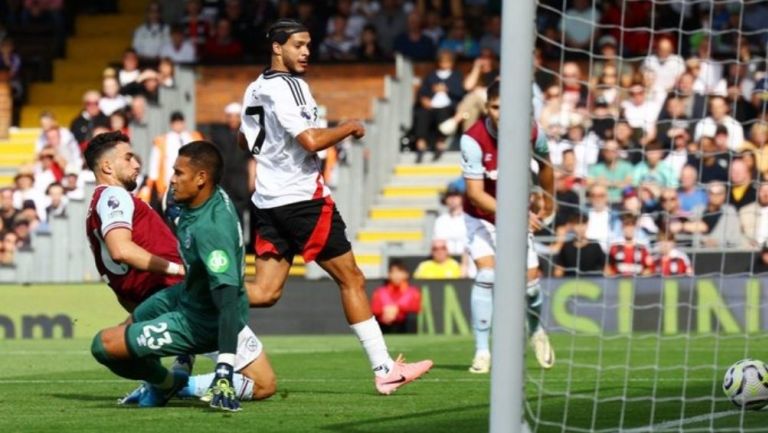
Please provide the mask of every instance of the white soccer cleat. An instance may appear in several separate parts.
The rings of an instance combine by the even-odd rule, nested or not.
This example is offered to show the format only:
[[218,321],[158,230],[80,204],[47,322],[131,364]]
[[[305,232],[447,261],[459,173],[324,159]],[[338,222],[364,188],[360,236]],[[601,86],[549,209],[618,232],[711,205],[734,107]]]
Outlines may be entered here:
[[486,354],[476,354],[473,360],[471,365],[468,370],[470,373],[479,374],[485,374],[489,373],[491,364],[491,359],[490,354]]
[[530,338],[530,343],[534,351],[537,361],[542,368],[549,369],[553,367],[555,362],[555,354],[545,330],[541,327],[539,327]]

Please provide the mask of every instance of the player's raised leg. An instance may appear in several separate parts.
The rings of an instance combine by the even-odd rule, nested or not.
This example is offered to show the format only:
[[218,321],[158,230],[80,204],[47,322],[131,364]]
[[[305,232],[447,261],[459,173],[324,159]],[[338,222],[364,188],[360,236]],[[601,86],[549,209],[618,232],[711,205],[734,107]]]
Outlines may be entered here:
[[258,245],[255,261],[255,271],[256,277],[254,281],[246,281],[245,285],[249,303],[251,307],[269,307],[275,304],[280,298],[292,263],[284,257],[268,253],[263,253],[259,256]]
[[146,381],[150,385],[146,393],[139,397],[139,407],[164,406],[188,381],[189,371],[178,369],[169,370],[160,363],[160,356],[187,353],[190,348],[182,349],[183,345],[177,346],[172,344],[175,336],[177,341],[182,339],[174,315],[170,313],[152,321],[136,323],[128,326],[122,325],[105,329],[96,334],[92,342],[91,351],[95,359],[119,376],[129,379]]
[[318,260],[318,263],[339,285],[343,308],[348,322],[360,341],[368,357],[375,375],[375,384],[379,393],[388,395],[395,391],[402,386],[415,380],[430,370],[433,364],[431,360],[426,360],[414,363],[405,363],[401,356],[394,360],[390,357],[379,325],[371,311],[369,302],[365,289],[365,277],[357,265],[354,256],[350,250],[343,254],[326,260]]

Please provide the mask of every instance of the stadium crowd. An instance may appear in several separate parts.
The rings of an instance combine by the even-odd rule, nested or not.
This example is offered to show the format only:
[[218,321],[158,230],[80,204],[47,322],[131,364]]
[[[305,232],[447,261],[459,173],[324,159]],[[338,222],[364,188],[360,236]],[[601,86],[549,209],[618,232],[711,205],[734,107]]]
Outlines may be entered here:
[[[766,65],[768,6],[761,3],[667,3],[572,0],[540,0],[538,9],[533,106],[536,120],[549,141],[550,159],[556,170],[558,212],[554,227],[539,233],[541,252],[554,257],[553,275],[599,274],[612,275],[689,274],[693,271],[687,252],[709,249],[761,250],[768,240],[768,130],[768,79]],[[20,168],[14,187],[0,190],[0,263],[11,263],[14,249],[29,246],[29,232],[46,229],[49,219],[66,213],[67,200],[83,198],[83,185],[90,175],[83,167],[82,152],[92,136],[107,130],[130,131],[130,125],[146,123],[146,105],[158,103],[159,88],[174,86],[174,68],[182,64],[259,63],[266,50],[262,36],[267,25],[280,17],[295,17],[311,28],[313,57],[322,61],[390,61],[397,52],[418,62],[435,61],[435,69],[421,78],[409,139],[420,163],[426,150],[433,149],[435,161],[455,144],[455,138],[483,115],[485,87],[498,77],[501,32],[500,1],[474,0],[383,0],[289,1],[191,0],[151,3],[120,63],[104,69],[102,88],[84,93],[82,113],[75,119],[55,119],[51,113],[41,113],[35,166]],[[461,181],[450,186],[444,200],[446,211],[436,222],[429,262],[415,270],[414,277],[469,275],[473,272],[462,253]],[[168,151],[201,136],[187,129],[182,115],[173,113],[167,134],[156,137],[140,195],[156,203],[163,194]],[[10,70],[14,95],[23,96],[22,82],[12,80],[24,66],[9,37],[0,41],[0,66]],[[41,3],[53,19],[61,2],[25,2],[3,25],[13,25]],[[231,104],[226,110],[227,124],[216,132],[233,147],[239,107]],[[236,202],[245,209],[250,187],[231,180]],[[247,175],[251,169],[233,157],[231,173]],[[755,270],[765,265],[762,254],[756,254]]]

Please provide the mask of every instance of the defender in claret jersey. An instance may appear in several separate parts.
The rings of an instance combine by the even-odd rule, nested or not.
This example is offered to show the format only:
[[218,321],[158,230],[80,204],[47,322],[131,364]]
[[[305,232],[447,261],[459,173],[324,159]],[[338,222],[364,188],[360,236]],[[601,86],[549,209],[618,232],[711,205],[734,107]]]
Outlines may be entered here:
[[332,128],[319,128],[317,122],[317,105],[307,84],[301,77],[308,65],[310,34],[301,23],[291,20],[281,20],[271,25],[267,36],[271,44],[271,67],[247,87],[244,95],[241,131],[243,135],[241,142],[252,152],[257,162],[256,184],[254,196],[256,229],[256,282],[248,287],[251,306],[271,306],[280,298],[294,255],[301,254],[306,262],[316,261],[339,285],[343,307],[348,322],[360,340],[373,368],[375,386],[379,393],[388,394],[426,373],[432,366],[431,360],[408,364],[390,357],[378,323],[372,314],[365,289],[365,278],[357,265],[345,232],[345,225],[322,178],[317,152],[335,145],[346,137],[362,138],[366,130],[360,121],[349,121]]
[[94,173],[97,185],[90,203],[86,220],[86,231],[97,268],[126,310],[132,312],[137,305],[154,293],[182,281],[184,269],[181,265],[176,238],[157,213],[144,202],[133,196],[129,191],[135,189],[140,166],[133,153],[128,137],[119,132],[99,134],[90,143],[85,153],[87,163]]
[[[465,201],[465,220],[467,231],[469,252],[478,269],[471,295],[472,323],[475,337],[476,351],[469,372],[483,374],[489,372],[491,363],[489,341],[493,307],[492,296],[495,283],[496,217],[496,192],[498,152],[498,126],[500,115],[499,81],[488,86],[486,108],[487,114],[465,132],[461,138],[462,168],[467,187]],[[529,226],[527,262],[527,327],[537,360],[543,368],[551,368],[554,364],[555,356],[546,333],[539,322],[542,302],[539,280],[539,261],[533,245],[533,231],[539,228],[543,222],[550,221],[554,218],[554,178],[545,137],[538,131],[538,126],[533,123],[530,140],[538,171],[537,178],[545,194],[533,194],[532,206],[529,212]]]
[[188,383],[189,372],[181,368],[166,369],[158,359],[163,356],[204,353],[219,350],[218,362],[207,392],[202,399],[213,407],[231,411],[239,410],[239,403],[233,383],[235,371],[242,370],[244,375],[272,381],[262,388],[267,397],[275,392],[274,375],[265,356],[260,356],[261,344],[247,325],[248,303],[243,287],[244,259],[242,234],[234,207],[222,189],[217,186],[221,176],[222,162],[220,153],[212,143],[199,141],[189,144],[180,150],[171,181],[174,198],[183,208],[178,227],[182,257],[188,274],[185,282],[157,293],[141,304],[133,313],[134,322],[102,330],[93,338],[92,351],[95,358],[115,373],[125,378],[144,380],[149,384],[138,397],[140,406],[162,406]]

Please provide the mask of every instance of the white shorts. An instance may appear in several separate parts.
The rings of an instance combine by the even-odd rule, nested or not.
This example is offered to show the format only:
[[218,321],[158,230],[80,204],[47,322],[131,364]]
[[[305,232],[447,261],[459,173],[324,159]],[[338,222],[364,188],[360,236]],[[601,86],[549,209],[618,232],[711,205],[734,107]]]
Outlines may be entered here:
[[[467,233],[467,246],[471,259],[476,260],[482,257],[491,256],[495,256],[496,242],[496,234],[495,225],[485,220],[481,219],[466,214],[464,215]],[[527,242],[527,269],[539,268],[539,260],[534,248],[533,235],[529,230]]]
[[[263,344],[253,332],[247,324],[240,332],[238,335],[238,342],[234,370],[238,372],[257,359],[261,354],[263,350]],[[218,352],[209,352],[202,355],[209,358],[216,362],[217,362]]]

